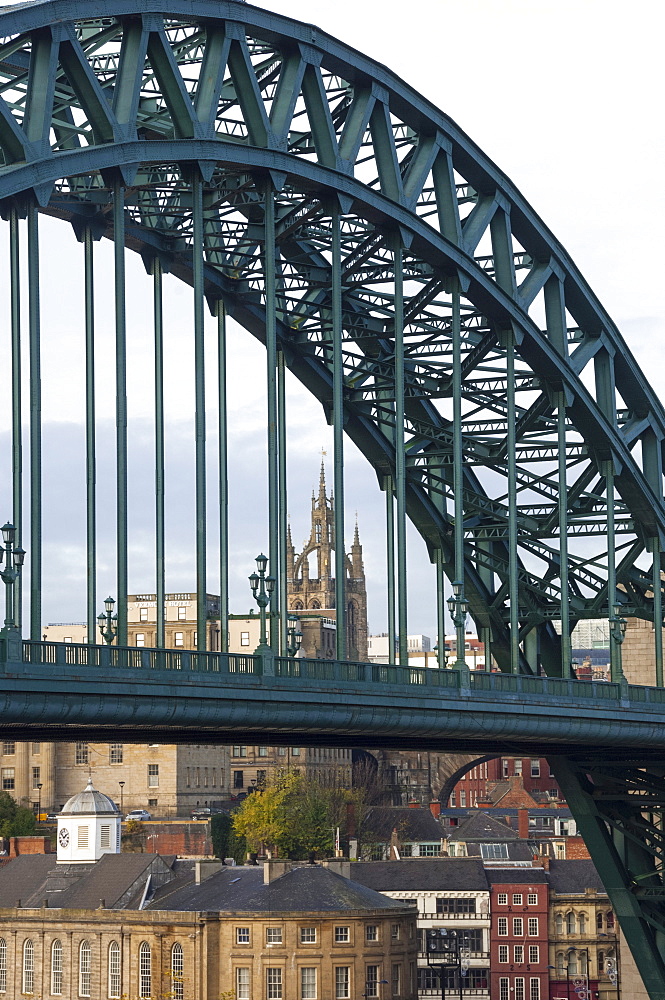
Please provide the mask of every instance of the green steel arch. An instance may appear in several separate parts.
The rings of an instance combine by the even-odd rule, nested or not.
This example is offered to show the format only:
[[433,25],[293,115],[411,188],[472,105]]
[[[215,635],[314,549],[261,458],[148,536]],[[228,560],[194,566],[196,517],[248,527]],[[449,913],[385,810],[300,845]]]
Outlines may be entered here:
[[[230,314],[267,346],[270,565],[279,582],[275,606],[286,624],[284,370],[288,367],[321,402],[335,429],[336,538],[344,537],[344,432],[357,444],[375,470],[385,495],[389,536],[389,631],[400,635],[399,659],[405,664],[407,627],[406,518],[416,525],[437,568],[440,652],[444,652],[444,576],[460,581],[481,635],[503,671],[571,676],[570,631],[576,620],[625,613],[662,622],[663,456],[665,413],[624,341],[567,254],[510,181],[457,126],[385,68],[317,29],[239,2],[108,0],[91,11],[82,0],[37,0],[0,11],[0,203],[10,231],[13,421],[13,509],[30,560],[30,634],[40,640],[42,563],[39,247],[39,213],[71,221],[83,245],[86,277],[86,360],[88,628],[95,629],[97,612],[94,367],[94,241],[107,236],[115,242],[117,573],[120,644],[127,638],[127,441],[125,248],[140,252],[155,282],[157,607],[164,595],[163,418],[159,369],[162,329],[162,275],[168,270],[195,288],[192,322],[196,369],[196,551],[199,636],[206,633],[206,502],[204,311],[206,303],[218,319],[220,373],[224,371],[225,320]],[[573,806],[588,817],[588,835],[612,880],[634,951],[640,948],[652,998],[665,996],[659,826],[635,848],[640,813],[618,803],[613,817],[600,819],[586,776],[592,766],[561,764],[561,781]],[[29,399],[22,399],[22,304],[19,291],[24,217],[27,221]],[[227,614],[225,439],[220,435],[222,614]],[[30,511],[24,503],[21,419],[29,410]],[[631,778],[635,802],[663,802],[660,775],[641,793],[639,761]],[[336,606],[344,609],[344,551],[336,551]],[[657,680],[662,685],[662,632],[653,630]],[[648,905],[633,892],[636,869],[650,893]],[[345,659],[344,628],[337,629],[337,659]],[[623,680],[615,644],[612,680]],[[597,831],[610,825],[615,832],[615,847]]]

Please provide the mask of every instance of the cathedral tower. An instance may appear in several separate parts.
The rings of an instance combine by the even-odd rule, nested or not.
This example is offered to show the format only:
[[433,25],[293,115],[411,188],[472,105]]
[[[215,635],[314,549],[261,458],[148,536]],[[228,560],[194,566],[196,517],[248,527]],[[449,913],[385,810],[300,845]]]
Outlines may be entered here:
[[[335,617],[335,552],[334,498],[326,493],[325,468],[322,460],[318,496],[313,492],[311,502],[311,530],[301,552],[296,554],[289,529],[287,541],[288,604],[289,610],[324,617],[326,611],[332,612],[327,617]],[[345,555],[346,583],[347,655],[352,660],[366,661],[368,653],[367,646],[368,634],[366,584],[358,526],[356,522],[351,552]],[[306,655],[316,655],[314,651],[304,648]]]

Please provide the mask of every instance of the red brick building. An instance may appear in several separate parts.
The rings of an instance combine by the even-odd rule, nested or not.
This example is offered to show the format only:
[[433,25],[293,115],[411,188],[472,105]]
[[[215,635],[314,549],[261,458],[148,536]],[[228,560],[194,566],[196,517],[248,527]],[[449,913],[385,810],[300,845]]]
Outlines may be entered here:
[[486,872],[490,890],[491,927],[490,932],[490,971],[492,1000],[547,1000],[549,995],[548,950],[548,873],[542,868],[488,868]]
[[460,777],[453,790],[448,803],[451,807],[474,807],[481,805],[495,804],[497,798],[501,798],[515,783],[514,779],[519,779],[520,786],[528,796],[532,797],[537,804],[553,800],[562,801],[563,796],[545,758],[530,758],[502,757],[484,761],[475,765]]

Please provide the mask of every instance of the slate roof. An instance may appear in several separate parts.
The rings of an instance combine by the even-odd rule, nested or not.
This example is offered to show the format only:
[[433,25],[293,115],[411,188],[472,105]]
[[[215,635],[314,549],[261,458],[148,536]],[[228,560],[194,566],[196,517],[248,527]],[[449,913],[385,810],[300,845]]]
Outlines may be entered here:
[[544,868],[536,867],[509,867],[501,868],[487,867],[486,872],[488,882],[493,885],[520,884],[546,884],[549,882],[548,873]]
[[485,812],[478,812],[467,819],[449,833],[447,839],[451,841],[458,841],[467,842],[471,841],[480,842],[492,842],[496,843],[519,839],[519,834],[505,823],[499,820]]
[[356,862],[351,865],[351,877],[356,881],[381,892],[398,891],[488,891],[488,884],[484,867],[481,861],[464,858],[412,858],[401,861],[369,862]]
[[388,899],[373,889],[345,878],[318,865],[306,865],[293,869],[264,885],[263,867],[227,867],[208,877],[198,885],[192,884],[178,888],[171,885],[155,893],[145,909],[192,911],[201,910],[245,912],[314,912],[380,910],[403,908],[403,903]]
[[152,872],[154,881],[171,879],[174,875],[165,861],[156,854],[106,854],[97,863],[81,864],[58,864],[54,854],[18,856],[0,869],[0,907],[16,906],[19,898],[23,907],[42,907],[47,900],[49,907],[68,908],[98,908],[102,899],[107,908],[138,909],[148,877]]
[[553,890],[560,894],[569,893],[583,894],[586,888],[591,888],[603,893],[606,891],[592,861],[588,859],[571,859],[567,860],[551,860],[549,869],[550,883]]
[[369,813],[366,822],[365,840],[375,838],[379,841],[389,843],[393,829],[397,830],[398,839],[403,842],[423,841],[440,842],[443,835],[442,827],[432,814],[429,809],[402,807],[373,807]]

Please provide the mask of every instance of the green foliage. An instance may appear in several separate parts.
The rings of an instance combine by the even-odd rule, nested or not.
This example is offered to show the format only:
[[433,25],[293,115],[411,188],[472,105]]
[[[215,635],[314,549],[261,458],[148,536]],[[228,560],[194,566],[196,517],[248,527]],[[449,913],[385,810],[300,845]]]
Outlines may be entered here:
[[235,832],[231,815],[227,813],[213,815],[211,821],[211,835],[215,856],[221,858],[232,857],[240,864],[244,863],[247,851],[247,843],[244,836]]
[[28,808],[18,806],[14,799],[3,790],[0,794],[0,837],[29,836],[35,832],[36,820],[34,813]]

